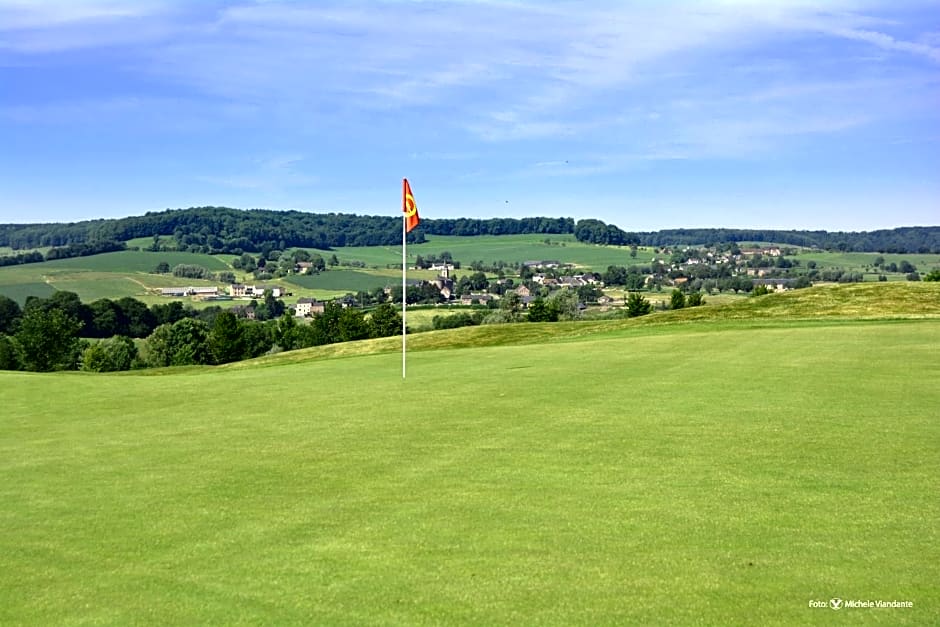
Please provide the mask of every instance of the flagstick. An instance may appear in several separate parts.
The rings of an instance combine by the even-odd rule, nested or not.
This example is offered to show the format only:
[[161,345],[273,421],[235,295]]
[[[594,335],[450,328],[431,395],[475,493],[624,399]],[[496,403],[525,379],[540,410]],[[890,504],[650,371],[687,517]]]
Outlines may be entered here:
[[407,298],[406,287],[406,224],[407,216],[403,214],[402,219],[402,375],[403,381],[406,377],[406,302]]

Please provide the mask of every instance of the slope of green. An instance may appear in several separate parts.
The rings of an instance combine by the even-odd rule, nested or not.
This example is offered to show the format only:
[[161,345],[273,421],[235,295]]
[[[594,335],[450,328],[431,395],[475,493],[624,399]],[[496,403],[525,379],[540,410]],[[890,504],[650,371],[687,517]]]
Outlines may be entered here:
[[873,265],[876,259],[881,258],[887,264],[893,263],[899,264],[903,261],[907,261],[916,267],[921,272],[926,272],[933,268],[940,267],[940,255],[932,254],[850,253],[816,251],[806,250],[800,252],[796,258],[805,266],[809,261],[816,261],[818,268],[831,268],[836,267],[845,269],[849,271],[862,271]]
[[182,252],[155,253],[143,251],[121,251],[110,253],[13,266],[0,267],[0,293],[21,302],[29,295],[46,297],[54,290],[74,291],[85,301],[107,298],[117,299],[126,296],[141,296],[149,289],[179,285],[216,285],[216,282],[177,278],[167,275],[149,274],[161,262],[166,262],[171,267],[180,264],[200,265],[214,272],[232,270],[228,263],[232,256],[214,256]]
[[701,307],[673,312],[678,320],[727,319],[761,319],[765,318],[794,319],[847,318],[856,319],[903,318],[940,318],[940,283],[895,282],[891,283],[870,283],[835,285],[822,285],[807,289],[774,293],[746,299],[710,310]]
[[940,504],[935,495],[940,472],[939,320],[763,327],[640,326],[604,339],[419,352],[410,359],[408,381],[401,381],[399,355],[377,355],[242,368],[165,370],[161,376],[2,373],[0,384],[0,623],[323,624],[830,624],[833,610],[809,608],[809,601],[834,598],[914,601],[912,610],[845,610],[851,623],[934,624],[940,621]]
[[[519,323],[508,325],[487,325],[421,333],[409,336],[408,343],[409,351],[420,351],[491,346],[522,345],[561,341],[576,341],[593,338],[642,335],[652,333],[670,333],[677,328],[687,326],[704,331],[717,331],[727,328],[782,326],[816,326],[835,322],[853,324],[865,321],[890,320],[940,320],[940,283],[905,283],[830,285],[743,299],[731,303],[655,313],[640,318],[550,323]],[[253,368],[257,365],[272,365],[307,361],[312,359],[394,352],[402,350],[400,336],[322,346],[263,357],[253,361],[230,364],[223,368]],[[421,315],[421,322],[426,323],[427,315]],[[446,316],[448,311],[433,312]]]
[[34,265],[41,271],[48,272],[60,269],[117,272],[150,272],[159,262],[167,262],[171,268],[179,264],[199,265],[215,272],[232,269],[226,261],[230,256],[207,255],[195,253],[181,252],[120,251],[111,253],[57,260]]
[[55,288],[48,284],[43,282],[24,282],[7,285],[0,284],[0,294],[16,301],[21,305],[24,304],[29,297],[47,298],[55,292]]
[[325,290],[346,292],[371,291],[376,288],[383,287],[394,282],[394,277],[382,276],[354,270],[335,269],[312,275],[291,275],[285,280],[289,283],[313,290]]
[[[630,247],[600,246],[578,242],[573,235],[558,235],[533,234],[529,235],[483,236],[466,237],[456,236],[427,236],[427,243],[408,245],[408,256],[411,263],[419,256],[439,255],[446,251],[466,266],[477,260],[490,264],[501,260],[510,263],[519,263],[530,260],[554,260],[566,263],[573,263],[602,272],[610,265],[620,265],[625,266],[640,263],[649,263],[653,255],[649,250],[639,250],[636,258],[630,258]],[[332,251],[317,251],[325,257],[335,253],[340,261],[361,261],[371,266],[401,265],[401,246],[383,247],[364,247],[338,248]],[[546,238],[550,240],[551,244],[544,243]]]

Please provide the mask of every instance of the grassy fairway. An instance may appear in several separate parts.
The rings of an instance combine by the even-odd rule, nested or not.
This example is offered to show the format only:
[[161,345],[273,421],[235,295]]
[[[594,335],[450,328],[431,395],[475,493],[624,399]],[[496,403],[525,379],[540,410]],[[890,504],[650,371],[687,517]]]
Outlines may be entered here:
[[252,366],[116,375],[0,373],[0,623],[351,624],[831,624],[836,612],[807,607],[812,598],[914,600],[914,609],[841,609],[843,623],[936,624],[940,619],[940,502],[936,499],[940,466],[939,320],[873,322],[764,323],[760,329],[733,322],[605,327],[604,333],[532,345],[428,350],[411,355],[407,383],[400,379],[400,356],[392,354],[304,361],[268,360]]

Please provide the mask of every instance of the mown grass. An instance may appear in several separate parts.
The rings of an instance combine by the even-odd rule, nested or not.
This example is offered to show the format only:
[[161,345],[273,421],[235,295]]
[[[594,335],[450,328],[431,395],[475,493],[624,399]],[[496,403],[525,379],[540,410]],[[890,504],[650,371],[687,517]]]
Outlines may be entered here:
[[[0,623],[351,624],[830,624],[834,611],[809,609],[808,601],[835,597],[913,600],[913,610],[844,610],[850,623],[931,624],[940,619],[937,483],[940,466],[940,426],[936,419],[940,321],[914,320],[860,324],[810,323],[753,328],[735,321],[704,325],[636,325],[533,346],[495,340],[497,334],[568,330],[578,325],[521,325],[416,336],[439,344],[412,355],[404,383],[398,354],[279,362],[162,371],[162,375],[0,374],[0,525]],[[490,346],[454,350],[466,331],[493,333]]]
[[[740,299],[723,304],[654,313],[642,317],[550,323],[518,323],[507,325],[486,325],[439,331],[421,332],[408,338],[409,351],[428,351],[489,346],[524,345],[583,340],[593,338],[671,333],[677,328],[690,327],[707,333],[732,328],[765,328],[776,325],[809,327],[835,323],[853,324],[889,320],[940,320],[940,283],[907,283],[831,285]],[[267,356],[253,361],[228,365],[224,368],[252,368],[259,364],[268,365],[342,356],[359,356],[400,351],[400,336],[323,346]],[[435,315],[451,315],[457,311],[442,309],[408,311],[409,328],[425,328]]]

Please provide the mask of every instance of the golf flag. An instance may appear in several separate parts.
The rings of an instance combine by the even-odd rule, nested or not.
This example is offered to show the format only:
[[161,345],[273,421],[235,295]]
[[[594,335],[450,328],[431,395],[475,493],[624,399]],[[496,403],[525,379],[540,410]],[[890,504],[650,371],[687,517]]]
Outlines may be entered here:
[[416,204],[408,181],[407,179],[403,179],[403,203],[402,207],[405,215],[405,227],[406,233],[410,233],[420,222]]

